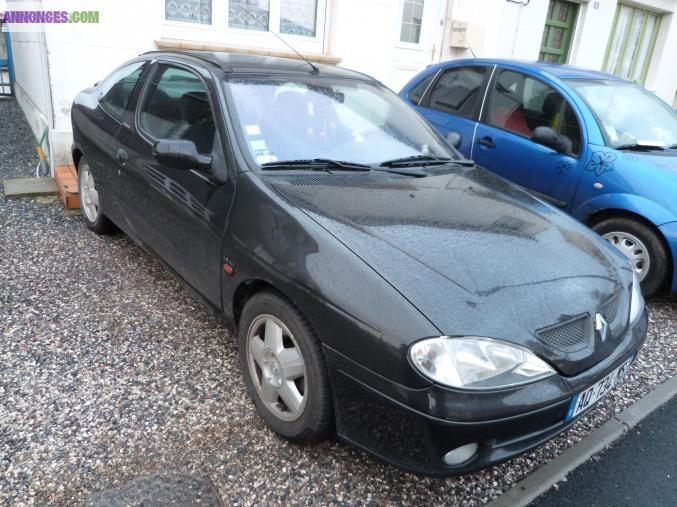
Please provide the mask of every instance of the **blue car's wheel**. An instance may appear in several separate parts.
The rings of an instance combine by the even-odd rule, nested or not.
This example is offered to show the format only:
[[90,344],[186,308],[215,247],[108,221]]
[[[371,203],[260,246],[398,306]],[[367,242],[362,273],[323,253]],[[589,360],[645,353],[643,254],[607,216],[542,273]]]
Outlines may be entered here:
[[646,297],[657,295],[665,286],[668,281],[671,270],[671,259],[667,249],[662,240],[656,232],[646,225],[637,220],[619,217],[604,220],[594,225],[593,229],[621,252],[631,263],[641,283],[643,292]]

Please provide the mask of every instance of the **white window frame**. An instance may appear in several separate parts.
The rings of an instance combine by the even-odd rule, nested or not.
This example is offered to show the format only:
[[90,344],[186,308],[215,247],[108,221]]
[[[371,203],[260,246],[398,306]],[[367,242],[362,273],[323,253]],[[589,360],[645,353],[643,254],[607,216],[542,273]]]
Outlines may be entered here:
[[426,17],[426,13],[430,3],[424,0],[423,3],[423,8],[421,20],[421,31],[418,43],[408,42],[401,40],[401,31],[404,20],[404,0],[399,0],[398,6],[399,11],[397,17],[398,21],[396,35],[396,47],[412,49],[419,49],[422,47],[423,33]]
[[199,43],[210,43],[284,51],[291,51],[284,44],[275,37],[273,33],[277,34],[290,44],[297,50],[302,52],[322,54],[326,52],[327,14],[329,10],[329,0],[317,0],[315,37],[309,37],[284,33],[280,33],[280,22],[281,0],[270,0],[269,23],[269,31],[261,31],[232,28],[228,26],[228,0],[212,0],[212,25],[188,22],[165,20],[165,0],[158,0],[161,6],[162,26],[161,33],[163,38],[190,40],[194,40]]

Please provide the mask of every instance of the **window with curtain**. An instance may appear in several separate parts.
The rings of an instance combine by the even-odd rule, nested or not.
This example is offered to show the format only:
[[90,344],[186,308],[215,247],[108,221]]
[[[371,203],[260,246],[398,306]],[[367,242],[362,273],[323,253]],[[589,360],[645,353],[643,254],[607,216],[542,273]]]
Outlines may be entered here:
[[[326,0],[215,0],[225,2],[227,13],[227,28],[241,30],[279,33],[311,38],[321,37],[323,33],[323,27],[318,25],[318,21],[326,7]],[[223,28],[226,23],[225,19],[213,22],[212,15],[212,0],[165,0],[165,20],[170,21],[178,21],[192,23],[212,25],[217,28]],[[422,5],[423,0],[413,0]],[[420,18],[418,31],[420,31]]]
[[403,9],[400,40],[401,42],[418,44],[420,40],[422,20],[424,4],[424,0],[403,0]]
[[316,36],[317,0],[282,0],[280,6],[280,33],[312,37]]
[[232,28],[263,31],[269,31],[270,9],[270,0],[228,0],[228,26]]
[[202,24],[212,24],[212,0],[166,0],[165,5],[165,19],[169,21],[175,21],[188,22]]
[[[228,0],[228,26],[231,28],[262,31],[278,31],[284,34],[312,37],[316,37],[317,5],[317,0],[280,0],[271,2],[270,0]],[[279,18],[279,28],[270,26],[271,19]]]
[[641,83],[645,81],[660,23],[661,16],[651,11],[620,3],[617,8],[614,24],[607,48],[603,69],[606,72]]

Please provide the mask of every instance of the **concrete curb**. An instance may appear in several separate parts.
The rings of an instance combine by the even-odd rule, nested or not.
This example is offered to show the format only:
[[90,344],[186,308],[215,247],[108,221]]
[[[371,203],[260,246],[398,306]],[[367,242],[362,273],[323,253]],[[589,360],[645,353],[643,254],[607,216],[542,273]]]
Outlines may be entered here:
[[535,472],[489,503],[487,507],[518,507],[527,505],[558,482],[562,481],[568,474],[595,454],[602,451],[626,433],[654,411],[672,398],[677,395],[677,376],[668,380],[627,408],[589,435]]

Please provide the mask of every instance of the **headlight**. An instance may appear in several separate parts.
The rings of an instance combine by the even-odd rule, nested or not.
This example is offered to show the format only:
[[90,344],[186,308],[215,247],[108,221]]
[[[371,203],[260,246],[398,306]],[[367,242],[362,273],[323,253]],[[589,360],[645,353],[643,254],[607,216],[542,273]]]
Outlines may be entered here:
[[634,324],[639,318],[642,314],[645,306],[645,302],[643,296],[641,292],[641,285],[637,276],[633,270],[633,278],[631,295],[630,316],[629,320],[630,324]]
[[441,337],[421,340],[410,347],[410,357],[416,368],[427,377],[434,381],[447,386],[466,389],[493,389],[513,386],[534,381],[554,374],[555,372],[549,365],[526,349],[494,339],[478,337],[464,337],[460,338]]

